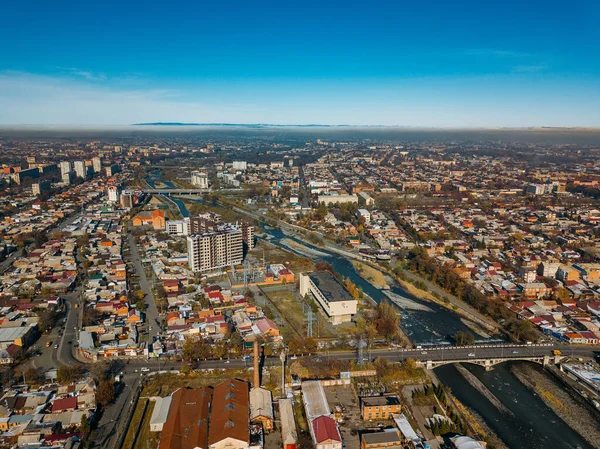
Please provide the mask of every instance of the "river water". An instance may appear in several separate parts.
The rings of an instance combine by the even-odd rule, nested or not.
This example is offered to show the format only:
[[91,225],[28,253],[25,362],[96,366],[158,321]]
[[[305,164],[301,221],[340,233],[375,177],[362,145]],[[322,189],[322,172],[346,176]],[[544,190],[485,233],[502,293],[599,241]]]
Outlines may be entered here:
[[593,449],[584,439],[562,420],[534,393],[522,384],[510,371],[511,364],[528,362],[507,362],[494,366],[493,370],[486,372],[483,367],[463,363],[465,368],[475,375],[509,410],[510,414],[500,411],[485,397],[465,380],[454,365],[443,365],[433,371],[443,384],[451,388],[453,394],[458,400],[478,413],[490,427],[507,445],[511,449]]
[[[445,365],[435,369],[435,373],[442,383],[450,388],[457,399],[478,413],[504,442],[512,449],[591,449],[593,448],[565,423],[532,392],[523,385],[509,370],[510,363],[520,362],[511,362],[497,365],[488,373],[481,367],[473,365],[465,365],[513,414],[507,414],[499,411],[486,398],[467,382],[454,365]],[[401,327],[408,337],[416,344],[450,344],[452,336],[459,330],[469,330],[459,315],[437,304],[417,298],[398,285],[393,285],[389,291],[402,298],[394,304],[401,312]],[[355,269],[351,261],[338,254],[332,253],[289,234],[285,234],[279,229],[267,226],[265,231],[269,238],[269,242],[287,250],[315,261],[321,260],[330,263],[339,274],[349,279],[377,302],[388,299],[385,294],[363,278]],[[301,252],[285,244],[285,239],[290,239],[310,249],[309,251]],[[184,202],[176,198],[171,198],[178,206],[183,216],[190,216]],[[173,184],[160,180],[160,172],[154,172],[148,181],[151,186],[158,180],[173,187]],[[487,341],[480,337],[476,341]],[[198,199],[193,201],[203,202]]]
[[[451,344],[453,335],[459,330],[470,331],[469,327],[464,324],[459,315],[435,303],[422,300],[409,293],[399,285],[395,285],[388,291],[395,296],[396,301],[392,302],[399,310],[401,314],[401,328],[412,342],[421,345],[428,345]],[[279,229],[269,226],[265,226],[265,232],[269,237],[268,241],[282,248],[315,261],[324,261],[329,263],[334,267],[335,271],[345,278],[349,278],[353,283],[376,302],[389,299],[384,292],[376,288],[359,274],[350,261],[342,256],[313,245],[290,234],[285,234]],[[310,250],[305,252],[284,244],[286,239],[292,240],[308,248]],[[184,217],[190,215],[182,201],[172,198],[178,205]],[[477,337],[476,341],[494,341],[483,337]],[[203,202],[199,198],[190,201]]]

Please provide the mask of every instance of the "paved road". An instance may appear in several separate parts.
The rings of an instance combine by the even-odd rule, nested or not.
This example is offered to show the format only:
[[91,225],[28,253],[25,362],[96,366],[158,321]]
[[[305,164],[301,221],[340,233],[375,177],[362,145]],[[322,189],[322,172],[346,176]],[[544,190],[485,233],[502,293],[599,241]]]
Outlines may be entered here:
[[117,447],[117,443],[125,428],[127,422],[126,418],[132,411],[135,405],[134,400],[141,381],[139,376],[132,374],[124,376],[123,383],[116,398],[115,402],[105,409],[100,420],[97,425],[96,431],[94,435],[94,445],[98,447],[103,447],[109,449]]
[[[542,357],[546,355],[551,355],[554,348],[562,351],[563,355],[573,357],[593,357],[595,353],[600,351],[594,347],[557,345],[553,346],[523,345],[479,345],[474,347],[436,347],[417,349],[381,349],[373,350],[368,354],[365,350],[365,357],[372,361],[379,357],[386,359],[391,362],[401,362],[409,358],[420,361],[442,361],[496,359],[522,359],[528,357]],[[142,367],[148,367],[150,372],[181,369],[181,361],[166,361],[138,359],[131,359],[126,363],[124,371],[128,373],[137,373],[141,377],[146,375],[140,371]],[[198,363],[198,369],[238,368],[249,367],[253,363],[236,358],[228,360],[209,360]],[[356,360],[356,355],[355,351],[332,352],[322,352],[308,357],[313,357],[319,359],[331,358],[341,360]],[[265,359],[265,366],[275,366],[280,364],[279,357],[270,357]],[[288,356],[288,360],[294,360],[293,356]]]
[[159,321],[160,323],[160,318],[155,299],[154,298],[151,286],[146,276],[137,246],[131,233],[128,233],[128,239],[129,247],[131,251],[131,259],[139,279],[140,288],[145,294],[145,300],[147,305],[146,316],[147,325],[149,330],[149,342],[155,341],[153,337],[157,336],[160,330]]

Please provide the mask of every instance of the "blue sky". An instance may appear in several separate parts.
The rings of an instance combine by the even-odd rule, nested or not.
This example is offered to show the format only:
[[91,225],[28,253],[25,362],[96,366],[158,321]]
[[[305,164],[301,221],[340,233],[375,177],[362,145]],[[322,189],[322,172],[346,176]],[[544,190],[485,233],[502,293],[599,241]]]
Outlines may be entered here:
[[311,123],[454,127],[519,126],[600,126],[600,1],[501,1],[431,1],[427,2],[389,1],[202,2],[108,1],[102,2],[48,1],[4,1],[0,31],[0,124],[67,124],[114,125],[148,121],[267,123]]

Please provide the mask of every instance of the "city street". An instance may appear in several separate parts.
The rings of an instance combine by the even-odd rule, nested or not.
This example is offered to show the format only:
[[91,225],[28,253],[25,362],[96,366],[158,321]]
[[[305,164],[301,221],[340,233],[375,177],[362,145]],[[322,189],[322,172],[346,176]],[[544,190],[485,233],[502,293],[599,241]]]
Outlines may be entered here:
[[132,259],[136,272],[139,277],[140,290],[145,294],[145,301],[147,305],[146,314],[146,323],[148,330],[148,341],[151,343],[160,331],[160,317],[153,294],[151,285],[147,278],[138,248],[131,233],[129,233],[127,237]]

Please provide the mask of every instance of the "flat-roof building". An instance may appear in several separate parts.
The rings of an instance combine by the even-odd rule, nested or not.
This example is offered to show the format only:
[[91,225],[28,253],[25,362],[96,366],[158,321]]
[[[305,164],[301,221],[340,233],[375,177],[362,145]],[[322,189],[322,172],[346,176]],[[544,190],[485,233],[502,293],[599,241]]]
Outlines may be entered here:
[[337,278],[328,272],[312,272],[300,274],[300,295],[304,296],[311,293],[325,313],[330,322],[335,325],[351,321],[352,317],[357,311],[357,301]]

